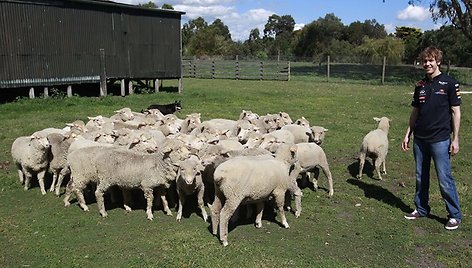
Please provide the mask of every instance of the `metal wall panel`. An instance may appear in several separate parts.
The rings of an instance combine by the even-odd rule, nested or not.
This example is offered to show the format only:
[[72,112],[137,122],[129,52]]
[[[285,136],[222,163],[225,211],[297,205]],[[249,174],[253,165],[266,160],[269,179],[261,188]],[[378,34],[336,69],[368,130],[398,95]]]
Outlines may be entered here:
[[0,88],[58,85],[80,83],[98,82],[100,74],[100,49],[105,49],[106,78],[129,79],[181,78],[180,23],[182,12],[139,8],[129,5],[81,0],[57,1],[12,1],[0,1]]

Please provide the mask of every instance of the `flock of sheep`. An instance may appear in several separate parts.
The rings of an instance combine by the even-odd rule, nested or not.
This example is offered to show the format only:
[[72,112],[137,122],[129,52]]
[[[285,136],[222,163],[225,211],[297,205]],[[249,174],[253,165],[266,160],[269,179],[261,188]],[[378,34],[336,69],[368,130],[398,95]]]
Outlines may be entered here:
[[[63,202],[68,207],[74,194],[79,205],[84,211],[88,211],[83,192],[87,186],[92,184],[100,214],[107,217],[103,195],[109,191],[112,200],[116,199],[116,188],[121,189],[124,209],[130,211],[133,206],[132,189],[141,189],[146,200],[146,218],[152,221],[154,194],[158,196],[167,215],[172,215],[167,199],[170,189],[176,189],[178,200],[177,221],[181,221],[183,204],[189,195],[196,194],[203,219],[209,221],[205,206],[209,208],[213,234],[218,236],[224,246],[228,245],[228,221],[237,215],[239,205],[249,205],[247,211],[252,214],[252,203],[256,211],[255,226],[260,229],[265,200],[273,200],[278,211],[281,223],[285,228],[289,228],[284,212],[290,205],[291,198],[295,200],[294,212],[296,217],[300,217],[302,192],[298,186],[305,183],[316,169],[321,168],[329,182],[328,195],[333,196],[333,182],[326,155],[321,146],[327,129],[312,125],[303,117],[293,122],[289,115],[283,112],[261,116],[250,111],[242,110],[238,120],[222,119],[201,120],[200,114],[193,113],[180,120],[174,113],[164,114],[157,109],[150,109],[139,113],[123,107],[110,117],[97,116],[88,118],[87,124],[80,120],[67,124],[63,129],[47,128],[36,132],[29,136],[18,137],[12,144],[11,153],[18,170],[19,178],[25,189],[29,188],[33,177],[37,177],[42,194],[46,194],[44,177],[47,171],[52,174],[53,179],[49,190],[59,196],[64,178],[70,178],[66,184]],[[388,149],[389,118],[375,118],[380,126],[365,136],[360,152],[360,168],[358,178],[362,176],[362,170],[366,155],[375,160],[375,167],[381,180],[380,172],[385,173],[385,160]],[[317,178],[313,176],[313,184],[317,189]]]

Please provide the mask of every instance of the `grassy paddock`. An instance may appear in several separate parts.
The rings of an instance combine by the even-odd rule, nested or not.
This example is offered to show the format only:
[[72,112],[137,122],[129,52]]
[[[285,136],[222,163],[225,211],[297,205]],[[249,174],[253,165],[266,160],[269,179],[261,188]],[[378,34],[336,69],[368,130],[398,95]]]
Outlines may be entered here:
[[[453,174],[456,179],[464,215],[463,225],[456,231],[447,231],[442,227],[447,217],[434,174],[431,187],[432,217],[410,222],[402,216],[413,209],[414,177],[412,152],[402,153],[400,146],[410,111],[412,84],[380,86],[345,83],[308,81],[312,79],[294,79],[289,82],[184,79],[185,90],[181,96],[174,93],[140,94],[125,97],[50,99],[25,100],[0,105],[1,134],[0,151],[0,267],[97,267],[101,266],[204,267],[227,267],[235,265],[247,267],[471,267],[471,209],[470,176],[472,172],[471,115],[471,95],[463,95],[461,138],[461,152],[453,158]],[[126,106],[138,111],[152,103],[166,103],[182,99],[183,109],[181,116],[200,111],[203,119],[220,118],[236,119],[243,108],[261,114],[286,111],[294,120],[304,115],[312,124],[321,125],[329,129],[324,146],[334,179],[335,192],[333,198],[327,198],[327,179],[320,173],[319,191],[303,188],[302,215],[297,219],[290,212],[287,217],[291,228],[286,230],[280,227],[278,215],[269,213],[264,217],[262,229],[256,229],[251,221],[240,221],[229,230],[229,247],[223,248],[216,237],[212,236],[209,227],[196,213],[196,206],[189,209],[179,224],[174,217],[165,216],[160,207],[155,207],[155,221],[147,221],[143,207],[127,214],[120,208],[109,208],[109,218],[100,218],[95,202],[90,205],[90,213],[82,212],[75,202],[68,208],[63,207],[62,200],[49,193],[45,196],[41,195],[38,186],[25,192],[19,184],[16,171],[11,163],[10,146],[15,138],[48,127],[63,127],[65,123],[95,115],[111,116],[115,110]],[[366,163],[364,179],[360,180],[354,178],[358,166],[356,156],[363,136],[376,126],[372,117],[387,116],[393,120],[389,135],[390,149],[387,158],[387,174],[382,182],[377,180],[370,165]]]

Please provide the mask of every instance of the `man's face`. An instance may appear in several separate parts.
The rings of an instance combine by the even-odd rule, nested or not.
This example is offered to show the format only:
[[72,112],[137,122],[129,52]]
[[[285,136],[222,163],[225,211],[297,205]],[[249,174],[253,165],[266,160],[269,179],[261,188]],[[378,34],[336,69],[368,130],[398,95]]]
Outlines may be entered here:
[[435,58],[431,57],[428,57],[423,60],[423,68],[428,76],[433,76],[439,73],[439,62],[437,62]]

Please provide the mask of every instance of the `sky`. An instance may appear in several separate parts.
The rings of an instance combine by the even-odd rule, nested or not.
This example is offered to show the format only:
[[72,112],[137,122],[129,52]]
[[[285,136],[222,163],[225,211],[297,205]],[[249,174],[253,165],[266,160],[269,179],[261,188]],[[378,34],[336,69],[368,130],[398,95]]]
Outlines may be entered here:
[[[229,28],[233,41],[247,41],[251,29],[258,28],[262,34],[264,27],[270,15],[275,14],[279,16],[290,15],[294,18],[296,24],[295,29],[300,29],[305,25],[320,18],[324,18],[326,14],[333,13],[346,26],[355,21],[362,22],[375,19],[378,23],[383,24],[388,33],[395,33],[395,27],[402,26],[414,27],[425,31],[439,28],[442,24],[434,24],[431,18],[428,5],[430,1],[422,1],[422,5],[417,4],[414,6],[408,5],[408,0],[290,0],[175,0],[153,1],[159,8],[165,3],[172,5],[175,10],[187,13],[182,16],[182,25],[192,19],[202,17],[210,25],[217,17]],[[116,2],[130,4],[148,3],[150,0],[112,0]]]

